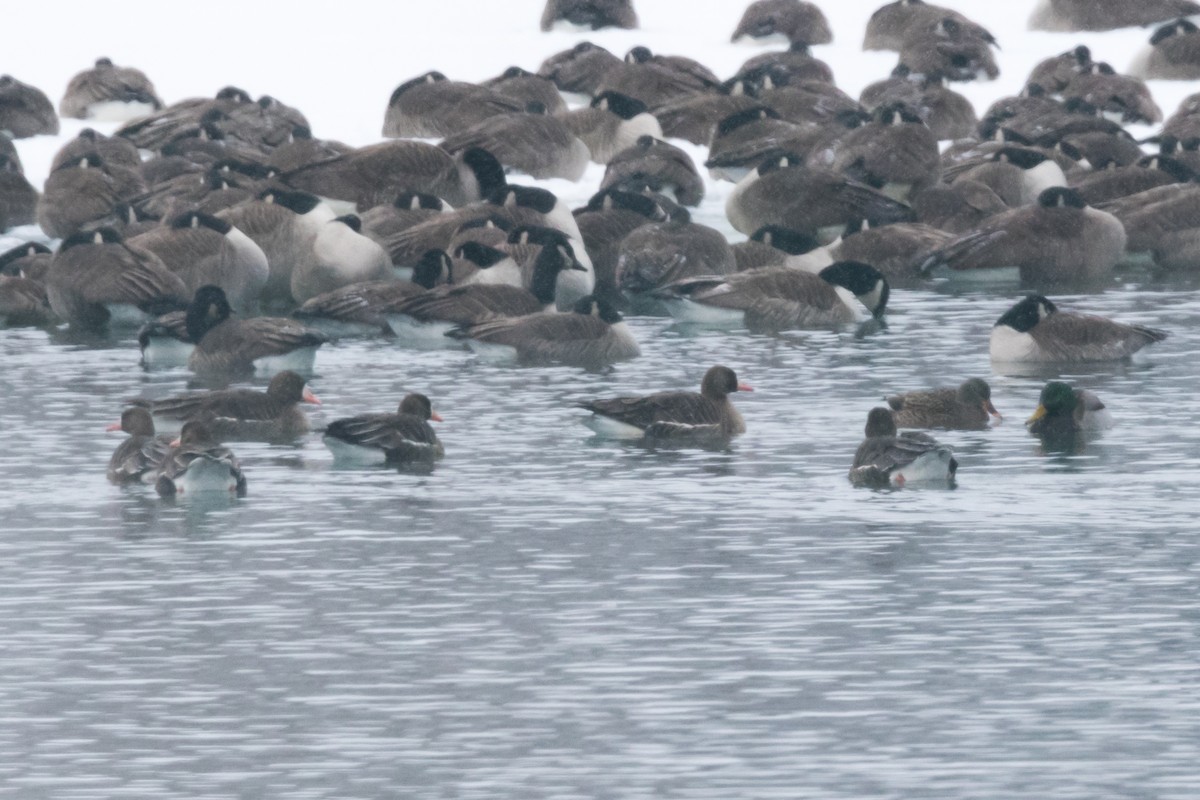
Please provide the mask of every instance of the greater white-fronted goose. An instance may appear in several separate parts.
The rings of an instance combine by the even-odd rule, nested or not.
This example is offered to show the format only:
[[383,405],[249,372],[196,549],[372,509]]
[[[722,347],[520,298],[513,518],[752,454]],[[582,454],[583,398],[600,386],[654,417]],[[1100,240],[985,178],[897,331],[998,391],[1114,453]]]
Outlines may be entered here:
[[1126,234],[1121,222],[1111,214],[1088,206],[1076,190],[1058,187],[1045,190],[1040,196],[1036,205],[1013,209],[988,218],[975,230],[956,239],[930,256],[922,267],[926,271],[944,266],[954,271],[1019,267],[1022,281],[1037,284],[1093,279],[1106,276],[1123,257],[1126,245]]
[[896,422],[890,409],[877,407],[869,412],[865,430],[865,439],[857,449],[849,474],[850,481],[855,485],[876,488],[895,486],[901,487],[911,483],[935,483],[949,484],[953,482],[958,465],[950,448],[940,445],[926,434],[909,431],[898,434]]
[[957,430],[976,430],[988,428],[991,416],[1001,421],[1002,417],[991,401],[991,389],[987,382],[977,377],[965,381],[958,387],[916,391],[887,397],[887,403],[893,411],[896,426],[902,428],[939,428]]
[[890,290],[885,277],[869,265],[852,262],[838,262],[816,274],[786,267],[765,267],[720,278],[696,278],[669,284],[656,294],[665,301],[672,316],[682,321],[709,325],[743,327],[761,331],[777,331],[801,328],[826,328],[860,321],[861,316],[855,305],[860,303],[877,319],[886,311]]
[[189,421],[182,427],[179,438],[173,441],[157,472],[155,483],[156,492],[163,497],[192,496],[214,493],[231,494],[241,497],[246,494],[246,482],[238,460],[229,449],[217,443],[205,424],[199,421]]
[[605,301],[588,296],[578,301],[571,312],[550,314],[540,313],[519,317],[488,320],[450,331],[451,338],[466,340],[471,349],[489,361],[529,364],[563,364],[591,369],[599,369],[617,362],[633,359],[640,355],[640,348],[620,314]]
[[396,413],[378,414],[366,414],[335,420],[326,427],[323,440],[338,461],[354,463],[374,463],[397,464],[429,462],[440,460],[444,455],[444,448],[430,424],[430,420],[441,422],[443,418],[433,410],[431,402],[425,394],[411,393],[403,398]]
[[696,441],[725,441],[746,431],[745,422],[728,398],[731,393],[754,391],[749,385],[739,382],[736,373],[728,367],[719,365],[710,368],[703,377],[700,392],[670,391],[643,396],[629,396],[583,402],[578,406],[592,412],[593,416],[581,421],[601,436],[625,439]]
[[288,369],[311,373],[317,349],[328,340],[326,336],[291,319],[267,317],[234,319],[223,291],[217,286],[205,286],[198,290],[187,310],[186,329],[195,346],[188,360],[189,368],[198,373],[245,373],[257,371],[266,375]]
[[992,329],[989,349],[992,360],[1007,363],[1033,362],[1070,363],[1119,360],[1127,358],[1147,345],[1164,340],[1168,334],[1163,331],[1142,326],[1120,323],[1103,317],[1059,310],[1053,302],[1041,295],[1028,295],[999,318]]
[[817,5],[799,0],[757,0],[747,7],[731,37],[731,42],[736,42],[744,36],[760,40],[775,36],[782,36],[792,43],[800,42],[809,45],[829,44],[832,40],[832,32],[825,16]]
[[307,417],[299,406],[303,403],[321,405],[320,401],[307,386],[304,378],[294,371],[284,370],[273,377],[265,392],[251,389],[229,389],[190,393],[154,400],[132,400],[132,406],[149,411],[155,424],[166,430],[175,429],[190,420],[202,420],[217,440],[260,440],[274,442],[293,441],[310,430]]
[[24,83],[9,75],[1,75],[0,80],[0,132],[7,131],[13,139],[20,139],[44,134],[55,135],[59,134],[59,120],[50,101],[42,91],[33,86]]
[[46,276],[47,297],[55,313],[73,325],[95,328],[113,322],[144,321],[146,315],[156,315],[184,306],[188,293],[183,281],[168,269],[156,255],[126,243],[116,231],[106,228],[91,232],[80,232],[64,240],[55,254]]
[[130,435],[116,449],[110,458],[106,473],[109,481],[118,484],[138,482],[153,482],[157,477],[157,471],[169,452],[174,435],[156,435],[154,423],[149,410],[139,407],[125,409],[119,423],[109,426],[106,431],[123,431]]
[[76,74],[70,81],[59,106],[59,113],[65,118],[88,119],[123,122],[147,115],[163,107],[153,85],[143,72],[134,68],[115,66],[109,58],[100,58],[95,63],[94,67]]

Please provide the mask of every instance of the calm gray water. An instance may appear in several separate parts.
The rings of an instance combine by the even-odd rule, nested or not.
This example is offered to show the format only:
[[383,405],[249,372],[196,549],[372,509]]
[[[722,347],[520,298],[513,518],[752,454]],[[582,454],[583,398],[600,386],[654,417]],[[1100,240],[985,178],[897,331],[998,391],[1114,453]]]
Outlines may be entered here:
[[[1173,336],[1129,363],[1073,371],[1065,378],[1096,391],[1111,407],[1118,425],[1075,455],[1044,454],[1023,427],[1046,377],[995,374],[987,358],[988,328],[1018,294],[1011,290],[956,293],[942,286],[895,292],[888,331],[857,341],[850,332],[767,335],[680,332],[661,319],[633,319],[646,355],[605,375],[564,368],[510,369],[484,365],[466,352],[410,352],[384,341],[345,342],[321,352],[312,386],[325,402],[313,421],[392,407],[406,390],[426,391],[442,415],[447,458],[430,474],[336,470],[317,438],[298,447],[237,444],[250,485],[244,500],[177,504],[105,483],[104,466],[121,435],[103,433],[127,397],[185,390],[186,371],[143,372],[129,335],[98,343],[35,330],[0,330],[0,424],[6,443],[0,454],[0,798],[1014,798],[1196,798],[1200,785],[1200,698],[1197,512],[1200,295],[1195,284],[1130,275],[1100,295],[1056,297],[1065,305],[1168,328]],[[988,378],[1006,423],[989,432],[941,434],[962,462],[956,490],[855,491],[845,478],[867,412],[886,392],[957,383],[971,374]],[[694,386],[711,363],[730,364],[757,393],[734,396],[750,431],[725,452],[651,450],[592,439],[571,402],[595,396]]]

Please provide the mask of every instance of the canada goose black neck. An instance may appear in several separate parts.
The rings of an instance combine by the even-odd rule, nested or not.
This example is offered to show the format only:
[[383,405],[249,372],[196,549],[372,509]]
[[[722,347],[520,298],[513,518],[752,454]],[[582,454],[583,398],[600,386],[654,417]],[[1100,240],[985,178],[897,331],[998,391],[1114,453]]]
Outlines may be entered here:
[[871,298],[870,309],[873,316],[880,317],[885,313],[890,294],[890,287],[884,275],[869,265],[860,262],[842,261],[824,268],[818,275],[826,282],[843,287],[859,298]]
[[1021,333],[1027,333],[1031,330],[1043,319],[1053,313],[1057,312],[1056,306],[1048,299],[1041,295],[1031,294],[1017,303],[997,320],[996,326],[1008,326]]
[[535,262],[531,283],[530,290],[537,300],[544,306],[554,303],[557,289],[557,279],[560,272],[570,269],[574,269],[577,263],[564,246],[547,246],[541,250]]
[[779,113],[773,109],[766,106],[755,106],[729,115],[720,121],[717,126],[717,137],[725,136],[745,126],[764,119],[781,119]]
[[349,214],[335,218],[333,222],[342,224],[356,233],[361,233],[362,229],[362,222],[361,218],[354,214]]
[[651,198],[643,195],[616,189],[606,189],[592,196],[584,210],[589,211],[599,211],[619,208],[637,213],[651,220],[660,221],[665,218],[666,214],[662,207]]
[[507,253],[479,242],[469,241],[460,246],[455,254],[457,258],[464,259],[473,263],[480,268],[485,269],[510,258]]
[[507,185],[507,179],[503,167],[497,158],[485,148],[473,147],[462,152],[459,157],[462,163],[468,167],[474,175],[479,188],[480,197],[486,197]]
[[536,187],[513,185],[499,187],[488,195],[487,200],[495,205],[506,206],[517,206],[534,210],[543,214],[549,214],[555,207],[558,201],[556,196],[550,191]]
[[1083,209],[1088,206],[1082,195],[1076,190],[1064,187],[1052,187],[1043,191],[1038,198],[1038,204],[1044,208],[1051,208],[1064,207],[1078,209]]
[[317,207],[321,202],[320,198],[315,195],[305,192],[277,189],[268,189],[261,193],[259,197],[263,201],[281,206],[301,215],[307,214]]
[[442,250],[434,249],[426,252],[413,270],[413,282],[427,289],[431,289],[444,279],[447,284],[451,282],[451,264],[449,256]]
[[85,245],[118,244],[123,243],[123,238],[119,232],[114,229],[105,227],[90,231],[80,231],[66,238],[59,247],[58,252],[61,253],[75,247]]
[[187,309],[185,323],[189,338],[195,343],[199,343],[209,331],[229,318],[231,314],[231,309],[224,291],[217,286],[207,285],[198,289]]
[[649,110],[646,104],[641,101],[627,95],[613,91],[607,91],[597,96],[591,103],[591,107],[607,110],[624,120],[629,120]]

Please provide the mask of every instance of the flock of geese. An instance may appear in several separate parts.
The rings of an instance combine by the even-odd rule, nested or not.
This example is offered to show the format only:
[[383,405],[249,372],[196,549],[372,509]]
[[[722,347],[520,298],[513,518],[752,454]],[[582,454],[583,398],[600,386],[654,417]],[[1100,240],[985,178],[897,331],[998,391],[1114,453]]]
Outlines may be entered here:
[[[1080,45],[1040,62],[1018,96],[1001,98],[980,114],[951,84],[998,76],[996,38],[962,13],[918,0],[895,0],[873,13],[863,49],[897,51],[897,68],[853,99],[835,86],[832,70],[809,49],[833,39],[820,8],[801,0],[751,2],[730,38],[784,42],[723,79],[695,60],[634,47],[623,58],[586,40],[546,60],[535,74],[517,66],[477,85],[430,72],[401,82],[386,103],[380,143],[357,148],[316,137],[301,112],[267,95],[255,100],[237,87],[165,106],[146,74],[103,58],[71,80],[57,110],[40,89],[0,76],[0,230],[40,228],[56,249],[29,240],[0,256],[0,315],[7,324],[101,329],[135,325],[146,365],[178,364],[227,381],[255,373],[275,375],[266,391],[222,389],[130,404],[118,426],[129,435],[110,459],[111,481],[152,483],[162,495],[246,490],[239,462],[222,441],[293,441],[310,430],[301,405],[320,402],[305,383],[318,348],[345,336],[387,336],[414,347],[470,347],[487,360],[600,368],[641,355],[622,314],[665,314],[698,325],[759,331],[883,324],[893,285],[1016,273],[1035,291],[1106,280],[1116,264],[1142,260],[1168,268],[1200,262],[1200,94],[1190,97],[1165,121],[1143,79],[1200,79],[1200,6],[1190,0],[1042,0],[1029,24],[1037,30],[1076,31],[1154,25],[1146,50],[1124,75]],[[953,452],[917,429],[984,429],[998,416],[987,382],[974,377],[955,387],[897,395],[870,412],[849,479],[871,487],[954,479]],[[993,361],[1067,364],[1125,359],[1166,333],[1060,308],[1043,294],[1029,294],[995,322],[989,347]],[[697,392],[675,391],[587,402],[588,424],[601,435],[655,442],[722,443],[746,430],[729,396],[749,389],[728,366],[712,366]],[[441,420],[428,397],[413,393],[394,411],[335,420],[323,438],[338,459],[402,463],[435,461],[444,451],[429,421]],[[1051,381],[1028,425],[1039,436],[1061,439],[1110,423],[1103,402],[1090,393]],[[13,139],[59,132],[59,117],[121,123],[111,137],[88,128],[62,147],[40,192],[27,182]],[[638,17],[629,0],[548,0],[540,27],[637,28]],[[738,243],[690,218],[707,185],[692,158],[670,138],[705,146],[708,181],[730,181],[727,220],[748,239]],[[605,179],[586,206],[570,211],[553,192],[513,178],[580,180],[590,162],[606,165]],[[1151,149],[1122,126],[1163,123]]]

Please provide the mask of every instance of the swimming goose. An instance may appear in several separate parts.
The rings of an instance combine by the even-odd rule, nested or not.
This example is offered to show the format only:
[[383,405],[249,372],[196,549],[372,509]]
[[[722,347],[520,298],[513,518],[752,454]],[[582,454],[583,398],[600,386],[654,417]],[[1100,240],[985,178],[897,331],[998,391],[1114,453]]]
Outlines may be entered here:
[[759,40],[774,36],[782,36],[790,42],[801,42],[808,45],[829,44],[833,38],[829,24],[819,7],[812,3],[799,0],[756,0],[747,7],[732,35],[731,42],[736,42],[744,36]]
[[638,27],[638,18],[632,4],[632,0],[547,0],[540,24],[541,31],[550,31],[556,22],[566,22],[573,26],[595,30],[612,27],[624,29],[634,29]]
[[1011,363],[1029,362],[1068,363],[1121,360],[1127,358],[1147,345],[1164,340],[1168,334],[1163,331],[1142,326],[1120,323],[1103,317],[1068,311],[1059,311],[1056,305],[1042,295],[1028,295],[1002,315],[992,329],[989,350],[991,359],[998,362]]
[[911,197],[912,208],[919,222],[953,234],[963,234],[975,229],[988,218],[1008,209],[1007,204],[989,187],[976,181],[960,180],[949,186],[944,185],[932,187]]
[[130,245],[154,253],[170,271],[180,277],[190,295],[202,286],[209,284],[220,286],[224,290],[233,309],[240,313],[251,313],[257,309],[260,295],[269,275],[268,260],[262,249],[243,233],[226,221],[198,211],[191,211],[177,216],[163,225],[128,240]]
[[1076,190],[1058,187],[1044,190],[1035,205],[1009,210],[986,219],[973,231],[959,237],[931,255],[922,266],[925,272],[944,266],[954,271],[1018,267],[1023,281],[1041,283],[1095,278],[1107,275],[1125,255],[1126,233],[1120,221],[1110,213],[1089,207]]
[[608,71],[617,68],[623,63],[621,59],[604,48],[584,40],[568,50],[553,55],[546,59],[540,67],[537,74],[550,80],[563,92],[594,96],[598,87]]
[[1073,388],[1062,381],[1053,381],[1046,384],[1039,395],[1039,405],[1026,423],[1029,432],[1056,446],[1069,446],[1074,443],[1077,435],[1081,433],[1106,429],[1114,425],[1111,413],[1097,395],[1087,390]]
[[638,294],[650,292],[669,283],[690,277],[731,275],[736,269],[736,262],[731,248],[723,234],[712,228],[691,222],[685,214],[663,222],[640,226],[628,234],[618,246],[617,285],[627,293]]
[[157,470],[169,452],[174,435],[156,435],[153,419],[147,408],[133,407],[123,411],[120,423],[109,426],[106,430],[110,432],[120,430],[130,435],[119,445],[110,458],[106,474],[111,483],[152,482],[157,478]]
[[153,85],[143,72],[134,68],[116,67],[109,58],[99,58],[93,68],[81,72],[72,77],[59,106],[59,112],[62,117],[69,118],[125,122],[159,110],[163,107]]
[[809,234],[826,244],[837,238],[849,222],[866,219],[873,226],[895,222],[906,222],[915,219],[912,209],[869,186],[828,169],[801,166],[795,156],[784,155],[766,161],[741,181],[727,197],[726,213],[735,230],[748,234],[766,225],[777,225]]
[[957,388],[943,388],[911,392],[887,397],[887,403],[893,411],[896,426],[902,428],[938,428],[964,430],[976,430],[988,428],[990,417],[994,417],[999,421],[1003,418],[991,402],[991,389],[987,382],[977,377],[965,381]]
[[683,206],[699,206],[705,194],[705,187],[690,156],[678,147],[648,135],[640,137],[634,145],[616,154],[608,163],[600,189],[616,188],[624,191],[635,192],[646,190],[668,194]]
[[429,420],[441,422],[443,417],[433,411],[431,402],[425,394],[411,393],[404,397],[395,414],[366,414],[335,420],[326,427],[323,440],[336,459],[343,462],[400,464],[415,462],[429,462],[441,459],[444,455],[444,447],[429,424]]
[[238,460],[229,449],[218,444],[204,423],[194,420],[185,423],[178,438],[173,441],[157,472],[155,483],[156,492],[163,497],[191,496],[199,494],[228,493],[241,497],[246,495],[246,482]]
[[188,367],[196,373],[247,373],[255,371],[270,374],[286,369],[311,372],[317,349],[329,339],[325,335],[286,318],[262,317],[234,319],[224,292],[217,286],[205,286],[197,290],[187,310],[186,327],[189,338],[196,344],[188,360]]
[[402,83],[392,94],[388,102],[382,134],[386,138],[428,138],[449,136],[494,116],[522,111],[523,105],[491,89],[466,82],[450,81],[444,74],[434,71]]
[[515,362],[525,364],[543,364],[558,363],[595,370],[619,362],[640,356],[640,348],[620,314],[607,302],[589,295],[579,300],[570,312],[551,314],[537,313],[530,315],[489,320],[449,331],[451,338],[465,340],[470,348],[490,361]]
[[896,422],[890,409],[880,407],[870,410],[865,428],[865,439],[857,449],[849,474],[849,479],[854,485],[878,488],[893,486],[902,487],[910,483],[924,482],[953,483],[958,464],[950,448],[940,445],[926,434],[909,431],[898,434]]
[[591,160],[590,148],[560,119],[545,113],[545,107],[538,104],[534,113],[509,114],[492,117],[445,138],[438,146],[452,154],[473,148],[480,148],[492,154],[503,165],[539,179],[556,178],[579,181]]
[[726,441],[745,432],[745,421],[729,400],[728,394],[739,391],[748,392],[754,391],[749,385],[739,382],[736,373],[730,368],[718,365],[710,368],[703,377],[700,392],[669,391],[643,396],[630,396],[582,402],[578,406],[592,412],[593,416],[581,421],[600,436],[625,439],[699,441]]
[[1,75],[0,80],[0,132],[7,132],[12,139],[20,139],[44,134],[55,135],[59,134],[59,120],[50,101],[43,92],[8,75]]
[[657,120],[648,112],[646,103],[615,91],[606,91],[596,96],[588,107],[562,113],[557,118],[563,121],[569,130],[588,147],[592,161],[605,165],[620,152],[634,145],[642,135],[662,138],[662,130]]
[[829,253],[813,236],[777,226],[764,226],[752,234],[749,240],[732,245],[737,271],[742,272],[761,267],[786,266],[815,273],[834,262]]
[[195,392],[154,400],[135,399],[130,405],[150,412],[154,423],[166,430],[175,429],[190,420],[202,420],[219,441],[239,440],[280,442],[293,441],[309,431],[308,419],[299,406],[303,403],[321,405],[320,401],[307,386],[304,378],[294,371],[284,370],[273,377],[265,392],[249,389],[228,389],[205,392]]
[[1200,5],[1190,0],[1143,0],[1131,3],[1124,0],[1039,0],[1028,22],[1028,29],[1060,32],[1103,31],[1135,26],[1142,27],[1177,18],[1200,14]]
[[785,267],[766,267],[721,277],[704,277],[681,280],[667,285],[656,294],[665,301],[672,316],[681,321],[726,327],[743,327],[757,331],[780,331],[794,329],[834,327],[859,321],[860,314],[856,307],[859,302],[876,318],[883,317],[891,291],[885,277],[871,266],[853,262],[837,262],[817,274]]
[[1146,48],[1136,56],[1128,71],[1131,76],[1144,79],[1193,80],[1200,79],[1200,29],[1192,21],[1181,19],[1156,29]]
[[1155,264],[1171,269],[1195,270],[1200,246],[1200,187],[1193,184],[1169,184],[1115,200],[1105,204],[1105,209],[1118,217],[1127,231],[1127,252],[1136,258],[1144,258],[1147,254]]
[[290,291],[294,302],[303,303],[320,294],[355,283],[387,279],[394,276],[391,259],[386,251],[376,242],[362,234],[361,220],[355,215],[345,215],[323,224],[312,243],[312,258],[296,265],[291,272]]
[[921,266],[932,252],[947,245],[955,236],[939,228],[920,223],[897,223],[880,227],[863,229],[859,224],[852,225],[838,242],[830,247],[827,252],[830,261],[856,261],[872,265],[892,281],[917,278],[920,274]]
[[386,315],[400,302],[448,281],[451,271],[450,257],[443,251],[435,250],[429,252],[414,269],[412,281],[398,280],[376,281],[352,284],[311,298],[293,312],[292,316],[332,337],[376,334],[393,335]]
[[154,315],[180,307],[185,303],[188,292],[182,280],[168,269],[156,255],[126,243],[115,230],[104,228],[93,232],[81,232],[65,239],[56,253],[46,274],[47,297],[55,313],[73,325],[96,328],[111,322],[142,321],[147,314]]

